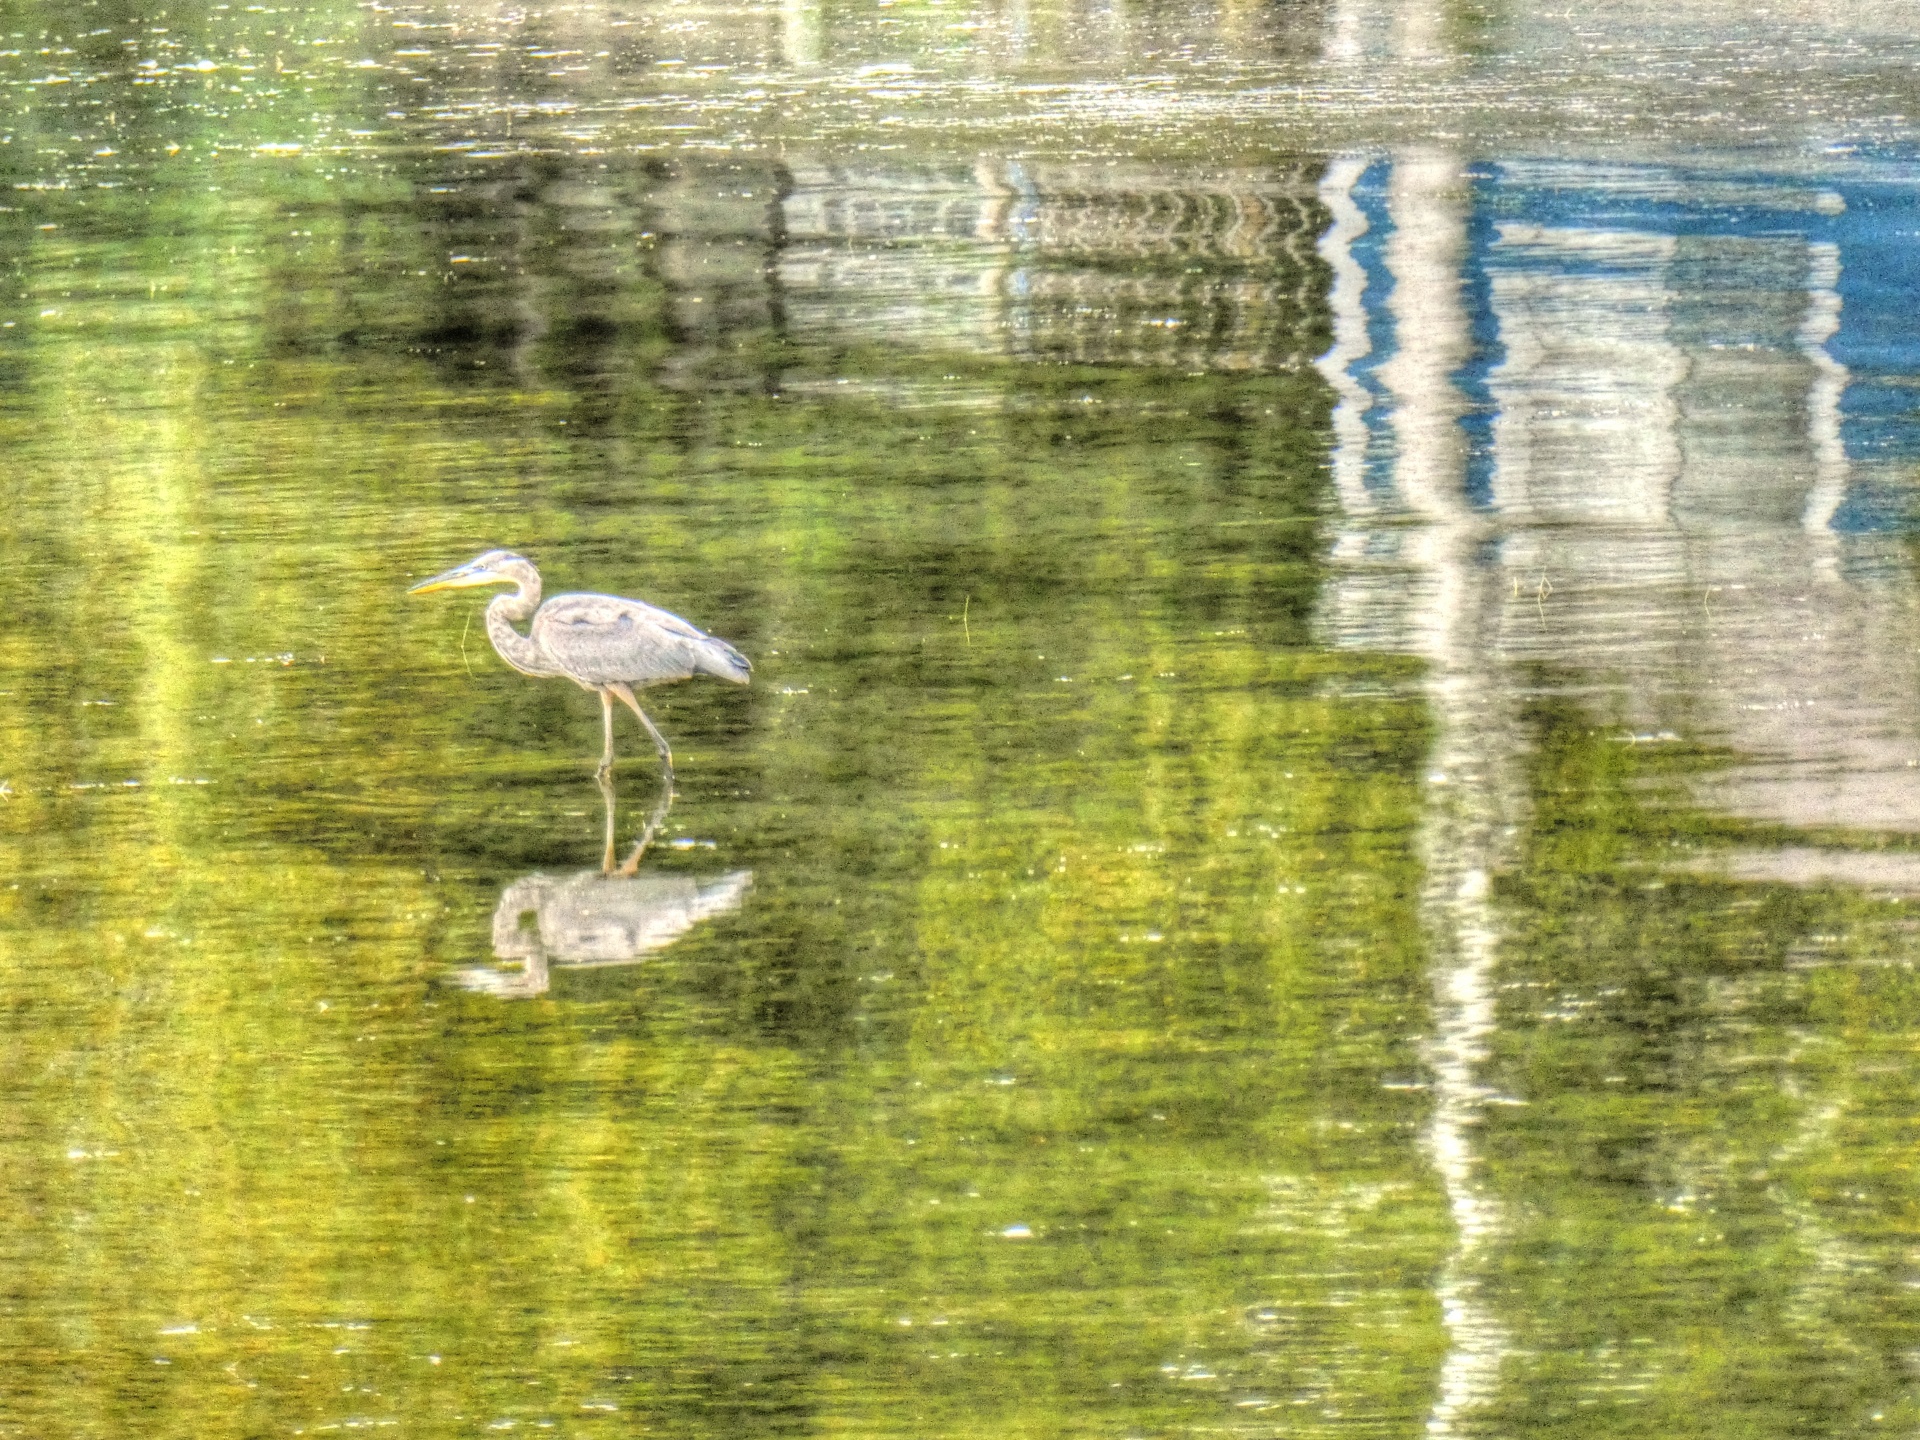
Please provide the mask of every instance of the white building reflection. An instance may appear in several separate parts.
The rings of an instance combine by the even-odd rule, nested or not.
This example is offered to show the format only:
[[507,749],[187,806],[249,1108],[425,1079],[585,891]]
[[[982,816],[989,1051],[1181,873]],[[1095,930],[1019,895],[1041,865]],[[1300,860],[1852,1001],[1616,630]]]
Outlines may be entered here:
[[[1493,975],[1499,940],[1490,880],[1510,849],[1520,784],[1520,750],[1510,692],[1490,673],[1500,578],[1480,560],[1489,533],[1486,517],[1471,504],[1466,485],[1468,441],[1460,422],[1468,402],[1453,378],[1472,356],[1473,335],[1459,277],[1469,248],[1467,181],[1456,156],[1431,148],[1398,155],[1390,170],[1386,211],[1396,222],[1379,236],[1378,262],[1390,282],[1389,318],[1399,343],[1378,346],[1370,332],[1367,278],[1353,251],[1371,228],[1351,193],[1364,172],[1354,161],[1330,166],[1322,193],[1335,222],[1322,241],[1334,274],[1335,344],[1320,364],[1342,398],[1336,417],[1335,486],[1351,517],[1334,547],[1345,568],[1329,604],[1339,639],[1369,648],[1412,651],[1428,661],[1427,687],[1435,728],[1420,841],[1425,874],[1421,905],[1434,983],[1433,1025],[1427,1048],[1435,1101],[1426,1141],[1453,1213],[1456,1240],[1437,1285],[1449,1344],[1428,1426],[1429,1434],[1452,1434],[1456,1420],[1492,1396],[1508,1337],[1481,1291],[1481,1256],[1501,1224],[1498,1205],[1481,1181],[1473,1139],[1486,1097],[1478,1076],[1495,1018]],[[1376,432],[1393,464],[1384,487],[1367,483]],[[1366,423],[1376,399],[1355,375],[1363,360],[1371,365],[1384,431]]]
[[1887,394],[1907,373],[1881,353],[1879,378],[1854,375],[1844,356],[1887,346],[1885,315],[1864,316],[1848,331],[1847,266],[1886,267],[1890,226],[1849,226],[1846,194],[1785,179],[1677,175],[1660,167],[1549,162],[1472,166],[1442,151],[1336,158],[1321,183],[1336,340],[1319,363],[1338,396],[1332,473],[1342,514],[1320,623],[1333,644],[1421,655],[1437,730],[1423,830],[1427,928],[1435,965],[1433,1157],[1454,1209],[1458,1239],[1440,1286],[1451,1342],[1428,1432],[1443,1435],[1492,1393],[1508,1344],[1476,1280],[1501,1215],[1480,1183],[1473,1139],[1489,1096],[1480,1084],[1499,933],[1486,885],[1523,823],[1521,704],[1544,689],[1579,695],[1628,742],[1678,734],[1728,748],[1736,761],[1697,789],[1703,804],[1820,836],[1820,843],[1748,850],[1725,862],[1738,875],[1920,894],[1920,864],[1878,848],[1879,836],[1920,832],[1920,673],[1915,640],[1920,599],[1899,525],[1908,485]]
[[[1829,345],[1842,327],[1844,248],[1829,234],[1847,209],[1843,195],[1793,184],[1687,182],[1659,169],[1507,164],[1472,176],[1459,225],[1477,236],[1451,283],[1467,300],[1474,355],[1459,360],[1459,332],[1418,311],[1429,283],[1403,296],[1389,237],[1370,273],[1349,252],[1331,257],[1352,292],[1335,298],[1339,338],[1327,362],[1342,396],[1336,469],[1345,516],[1324,624],[1336,643],[1436,655],[1434,629],[1466,622],[1434,614],[1437,569],[1418,554],[1435,514],[1434,473],[1451,476],[1453,502],[1471,505],[1487,537],[1476,564],[1498,583],[1478,586],[1488,679],[1511,693],[1542,683],[1594,690],[1632,731],[1678,730],[1728,746],[1740,759],[1702,793],[1737,816],[1829,831],[1920,831],[1920,732],[1912,702],[1920,676],[1911,636],[1915,594],[1902,542],[1884,518],[1905,487],[1899,460],[1850,456],[1844,404],[1852,379]],[[1431,214],[1408,218],[1402,160],[1329,171],[1329,207],[1385,227],[1433,229]],[[1421,373],[1441,367],[1468,423],[1432,431],[1432,400],[1409,396],[1395,375]],[[1363,385],[1352,372],[1389,321],[1396,346]],[[1329,246],[1356,248],[1336,230]]]

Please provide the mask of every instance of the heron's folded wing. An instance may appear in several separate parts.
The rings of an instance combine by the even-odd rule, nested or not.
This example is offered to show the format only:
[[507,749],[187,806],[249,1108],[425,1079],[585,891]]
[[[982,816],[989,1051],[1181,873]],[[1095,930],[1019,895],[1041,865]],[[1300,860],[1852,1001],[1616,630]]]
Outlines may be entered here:
[[531,626],[532,636],[571,678],[593,685],[617,681],[636,686],[686,678],[700,669],[701,652],[712,641],[686,620],[647,603],[620,597],[585,593],[556,596],[542,605]]

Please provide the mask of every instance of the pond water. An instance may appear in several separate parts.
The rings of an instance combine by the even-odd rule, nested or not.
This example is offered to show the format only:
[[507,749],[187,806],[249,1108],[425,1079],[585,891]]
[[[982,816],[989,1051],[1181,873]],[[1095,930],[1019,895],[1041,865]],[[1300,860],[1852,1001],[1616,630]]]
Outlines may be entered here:
[[[1920,1425],[1920,920],[1920,249],[1920,25],[1904,5],[1543,9],[1465,4],[883,0],[561,5],[15,3],[1,8],[0,621],[0,1435],[243,1437],[331,1432],[1065,1437],[1896,1434]],[[645,696],[677,754],[677,802],[635,876],[604,878],[594,697],[512,673],[487,645],[475,591],[408,597],[407,586],[496,544],[533,556],[552,589],[640,594],[730,639],[755,662],[748,689],[700,681]],[[629,844],[658,794],[651,746],[621,719],[616,836]]]

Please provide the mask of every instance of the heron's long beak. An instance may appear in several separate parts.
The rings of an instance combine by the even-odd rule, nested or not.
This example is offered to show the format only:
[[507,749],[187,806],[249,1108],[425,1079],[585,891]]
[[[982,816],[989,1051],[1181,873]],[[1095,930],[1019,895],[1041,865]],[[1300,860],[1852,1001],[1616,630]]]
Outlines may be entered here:
[[500,583],[500,578],[484,567],[476,567],[469,563],[454,568],[411,587],[407,593],[415,594],[454,588],[466,588],[493,583]]

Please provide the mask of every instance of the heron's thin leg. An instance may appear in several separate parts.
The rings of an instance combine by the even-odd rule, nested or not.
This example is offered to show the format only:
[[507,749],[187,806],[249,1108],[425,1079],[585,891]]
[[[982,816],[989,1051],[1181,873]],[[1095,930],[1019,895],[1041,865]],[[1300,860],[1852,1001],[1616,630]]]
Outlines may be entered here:
[[614,682],[606,688],[619,698],[633,711],[655,743],[663,764],[664,771],[670,781],[672,774],[672,757],[669,745],[666,739],[637,703],[630,687],[624,683]]
[[598,769],[598,775],[604,779],[611,770],[614,758],[612,697],[606,689],[601,689],[599,693],[603,708],[604,743],[602,756]]
[[642,833],[619,870],[620,875],[630,876],[636,873],[641,859],[664,821],[672,803],[672,790],[670,786],[663,789]]
[[665,738],[638,704],[628,685],[616,682],[607,686],[607,690],[619,698],[633,711],[655,743],[660,757],[662,769],[662,788],[660,797],[635,847],[621,867],[621,873],[629,875],[635,873],[641,857],[656,835],[672,805],[674,782],[671,750]]
[[615,790],[607,770],[603,769],[596,773],[596,781],[601,791],[605,804],[605,821],[603,863],[603,874],[611,875],[614,871],[615,829]]

